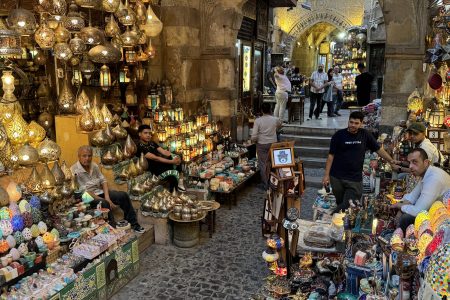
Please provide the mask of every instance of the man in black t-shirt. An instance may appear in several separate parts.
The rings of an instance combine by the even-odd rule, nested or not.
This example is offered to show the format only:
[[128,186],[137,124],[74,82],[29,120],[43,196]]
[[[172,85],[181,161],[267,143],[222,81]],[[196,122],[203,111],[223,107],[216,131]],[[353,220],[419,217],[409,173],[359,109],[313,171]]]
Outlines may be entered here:
[[325,174],[322,181],[324,186],[328,186],[330,183],[338,205],[334,212],[343,211],[349,207],[349,200],[359,200],[362,195],[362,174],[365,152],[368,150],[375,152],[391,164],[395,162],[387,152],[379,146],[371,133],[362,128],[364,116],[362,112],[357,111],[350,114],[348,124],[348,128],[339,130],[332,137],[325,170]]
[[364,106],[370,103],[371,102],[370,97],[371,88],[373,79],[373,76],[369,73],[366,70],[364,63],[359,63],[358,65],[358,69],[361,74],[356,77],[355,80],[355,84],[357,87],[357,101],[359,106]]
[[152,134],[150,126],[146,125],[140,125],[138,131],[140,140],[137,146],[137,151],[136,156],[140,157],[141,153],[143,153],[149,164],[149,171],[153,174],[159,176],[160,178],[169,182],[169,189],[171,193],[176,188],[181,191],[184,191],[184,187],[179,181],[178,171],[175,170],[174,166],[180,166],[181,160],[178,156],[174,156],[168,151],[159,146],[156,142],[152,140]]

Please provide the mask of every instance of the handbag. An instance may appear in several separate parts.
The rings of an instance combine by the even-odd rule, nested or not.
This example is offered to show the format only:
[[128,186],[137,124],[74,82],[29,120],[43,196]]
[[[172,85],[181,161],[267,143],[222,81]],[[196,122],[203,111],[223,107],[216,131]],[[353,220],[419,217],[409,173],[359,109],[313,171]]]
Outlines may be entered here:
[[331,102],[333,101],[332,86],[329,86],[329,87],[324,94],[323,97],[322,101],[325,102]]

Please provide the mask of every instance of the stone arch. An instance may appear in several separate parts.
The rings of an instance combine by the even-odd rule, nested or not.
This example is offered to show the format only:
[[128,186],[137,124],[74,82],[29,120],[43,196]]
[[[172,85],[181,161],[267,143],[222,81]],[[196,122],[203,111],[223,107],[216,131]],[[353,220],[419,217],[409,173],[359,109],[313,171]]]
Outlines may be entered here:
[[346,30],[353,25],[350,20],[343,16],[333,11],[314,11],[302,17],[300,21],[295,24],[289,32],[287,37],[284,42],[286,44],[285,53],[291,59],[293,49],[293,45],[298,38],[308,29],[318,23],[327,23],[333,25],[339,29]]

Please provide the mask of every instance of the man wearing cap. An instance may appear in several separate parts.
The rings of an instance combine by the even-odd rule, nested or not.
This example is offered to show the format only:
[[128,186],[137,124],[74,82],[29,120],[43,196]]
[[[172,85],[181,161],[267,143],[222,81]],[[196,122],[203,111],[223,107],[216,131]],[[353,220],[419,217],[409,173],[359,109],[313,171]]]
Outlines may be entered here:
[[[437,166],[441,165],[444,161],[443,155],[432,143],[429,139],[425,137],[426,132],[426,128],[424,124],[420,122],[412,122],[407,129],[410,134],[412,143],[413,142],[414,146],[423,149],[427,154],[428,159],[432,165],[437,165]],[[394,170],[403,173],[410,173],[411,171],[410,169],[404,166],[400,165],[401,166],[394,166]]]
[[410,165],[411,174],[421,179],[420,180],[412,191],[404,196],[401,201],[391,206],[391,208],[399,210],[396,217],[397,225],[405,231],[409,224],[413,224],[418,213],[424,210],[429,210],[435,200],[443,194],[450,186],[450,175],[440,168],[432,166],[428,158],[427,153],[423,148],[415,148],[409,153],[408,158]]

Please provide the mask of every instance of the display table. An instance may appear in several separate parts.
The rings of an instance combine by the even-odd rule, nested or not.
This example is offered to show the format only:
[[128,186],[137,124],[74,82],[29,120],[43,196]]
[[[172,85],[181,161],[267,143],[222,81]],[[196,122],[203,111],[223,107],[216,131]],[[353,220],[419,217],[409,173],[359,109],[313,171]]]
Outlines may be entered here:
[[199,243],[199,237],[200,229],[199,222],[205,218],[206,214],[202,214],[200,218],[189,220],[182,220],[175,218],[172,212],[169,215],[169,219],[173,221],[173,242],[175,246],[182,248],[189,248],[193,247]]
[[208,226],[208,228],[210,239],[215,231],[216,219],[216,210],[220,208],[220,203],[219,203],[215,201],[202,201],[201,200],[200,205],[201,206],[203,211],[207,212],[206,219],[206,223]]

